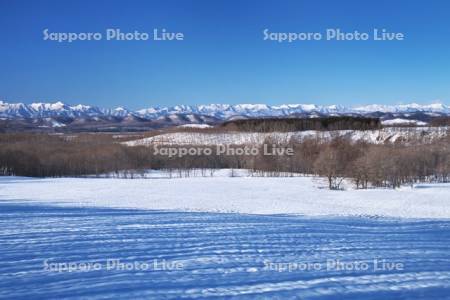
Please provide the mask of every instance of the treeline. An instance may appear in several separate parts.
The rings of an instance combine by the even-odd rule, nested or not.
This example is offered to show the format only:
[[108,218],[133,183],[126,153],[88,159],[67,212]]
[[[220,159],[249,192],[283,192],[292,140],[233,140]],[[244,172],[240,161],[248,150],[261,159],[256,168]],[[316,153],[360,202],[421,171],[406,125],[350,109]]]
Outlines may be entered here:
[[441,116],[439,117],[435,117],[431,118],[430,123],[429,121],[429,126],[438,127],[446,126],[450,126],[450,116]]
[[[287,176],[298,173],[306,175],[322,176],[327,179],[329,189],[341,189],[345,179],[351,181],[357,189],[366,189],[371,187],[397,188],[403,185],[424,182],[450,182],[450,141],[448,137],[429,144],[383,144],[379,145],[360,142],[355,143],[348,139],[340,137],[327,142],[314,139],[307,139],[300,142],[293,142],[284,146],[293,148],[294,156],[264,156],[248,157],[240,161],[241,167],[251,170],[258,175],[277,176]],[[270,144],[271,140],[265,142]]]
[[357,188],[380,187],[397,188],[405,184],[412,184],[420,182],[450,182],[450,142],[448,138],[428,144],[385,144],[379,145],[363,143],[353,143],[345,139],[337,138],[323,145],[312,144],[308,146],[303,144],[296,146],[304,149],[306,147],[311,155],[304,155],[301,149],[294,152],[302,158],[296,160],[304,161],[305,172],[327,177],[329,189],[340,189],[344,179],[351,179]]
[[[148,169],[162,169],[189,177],[193,169],[200,169],[205,176],[220,168],[247,169],[259,176],[286,176],[290,174],[320,175],[327,178],[329,189],[341,189],[344,179],[351,180],[357,188],[380,187],[396,188],[402,185],[420,182],[450,182],[450,137],[425,144],[418,143],[410,144],[399,143],[378,145],[351,141],[342,137],[327,141],[314,138],[290,142],[276,147],[288,147],[293,149],[293,155],[268,156],[261,148],[258,155],[215,155],[215,147],[210,147],[212,155],[188,155],[181,157],[176,156],[170,157],[156,153],[152,147],[128,147],[119,143],[109,135],[95,134],[86,134],[74,136],[55,136],[44,134],[0,134],[0,175],[8,175],[42,177],[80,176],[127,172],[131,177]],[[268,139],[264,144],[271,145],[277,143]],[[243,146],[230,146],[237,149]],[[209,148],[196,146],[191,146],[197,148]],[[192,147],[184,144],[184,148]]]
[[372,130],[381,128],[381,121],[377,118],[355,117],[351,116],[338,116],[334,117],[304,118],[269,118],[247,119],[234,120],[225,122],[220,126],[229,130],[249,132],[287,132],[313,130],[326,130],[330,131],[335,130]]
[[90,174],[99,174],[113,170],[134,168],[138,165],[132,165],[133,151],[114,142],[110,136],[98,134],[92,135],[80,135],[75,137],[69,136],[56,136],[45,134],[0,134],[0,175],[7,175],[43,177],[79,176]]

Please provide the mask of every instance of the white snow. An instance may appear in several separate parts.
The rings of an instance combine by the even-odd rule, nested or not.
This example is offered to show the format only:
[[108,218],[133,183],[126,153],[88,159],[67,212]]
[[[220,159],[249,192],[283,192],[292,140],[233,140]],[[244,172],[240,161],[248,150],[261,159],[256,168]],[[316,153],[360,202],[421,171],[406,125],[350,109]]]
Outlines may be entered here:
[[206,124],[185,124],[183,125],[178,126],[176,127],[183,128],[212,128],[213,126]]
[[395,105],[380,105],[374,104],[358,107],[353,108],[353,111],[358,112],[389,112],[393,113],[406,112],[415,112],[419,111],[426,112],[448,112],[450,108],[446,105],[441,103],[436,102],[431,104],[426,105],[422,105],[415,103]]
[[64,127],[67,126],[63,123],[61,123],[55,120],[51,120],[52,127]]
[[394,118],[396,119],[386,120],[382,121],[382,124],[385,125],[404,125],[402,124],[409,125],[416,125],[421,126],[428,125],[426,124],[428,123],[417,120],[413,120],[398,118]]
[[323,179],[308,177],[283,177],[279,178],[257,177],[228,177],[230,170],[223,170],[217,173],[218,177],[200,177],[178,178],[140,179],[82,178],[36,179],[17,177],[0,177],[0,200],[28,200],[56,204],[147,209],[216,212],[235,212],[249,214],[296,214],[312,216],[330,215],[377,216],[412,218],[450,218],[450,184],[421,184],[414,188],[404,187],[398,190],[378,189],[334,191],[327,190]]

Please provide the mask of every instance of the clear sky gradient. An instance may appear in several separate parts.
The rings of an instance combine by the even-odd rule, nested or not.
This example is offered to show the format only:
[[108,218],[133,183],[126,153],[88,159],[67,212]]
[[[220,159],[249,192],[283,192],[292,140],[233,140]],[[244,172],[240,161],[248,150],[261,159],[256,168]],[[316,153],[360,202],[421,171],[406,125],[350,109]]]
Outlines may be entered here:
[[[40,1],[0,0],[0,99],[10,102],[61,101],[73,104],[83,103],[107,107],[122,105],[132,109],[161,105],[222,103],[264,103],[268,104],[301,103],[356,105],[373,103],[392,104],[415,102],[428,103],[437,100],[448,104],[450,96],[450,1],[443,0],[419,1],[368,1],[249,1],[187,1],[82,1]],[[281,44],[262,40],[265,27],[274,32],[322,32],[329,28],[340,28],[345,31],[372,32],[374,27],[405,33],[405,41],[386,42],[366,41],[308,41]],[[185,33],[185,40],[177,42],[135,41],[96,41],[65,43],[44,41],[42,32],[46,27],[52,32],[104,32],[106,28],[119,28],[123,31],[139,31],[152,32],[154,27]]]

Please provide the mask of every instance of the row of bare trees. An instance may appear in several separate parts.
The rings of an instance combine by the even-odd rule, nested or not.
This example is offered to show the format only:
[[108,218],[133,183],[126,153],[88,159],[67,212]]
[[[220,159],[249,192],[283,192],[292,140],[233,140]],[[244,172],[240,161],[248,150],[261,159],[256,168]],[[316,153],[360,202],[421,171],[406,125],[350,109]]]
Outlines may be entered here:
[[[155,154],[150,146],[128,147],[118,143],[109,136],[100,134],[88,134],[74,136],[53,136],[45,134],[1,134],[0,139],[0,175],[9,175],[45,177],[79,176],[126,172],[130,177],[147,169],[162,169],[185,176],[190,176],[192,169],[199,169],[203,175],[212,175],[215,169],[225,168],[236,169],[250,169],[255,175],[284,176],[291,174],[319,175],[327,178],[329,189],[340,189],[344,179],[353,181],[356,188],[381,187],[397,188],[402,185],[420,182],[448,182],[450,178],[450,142],[449,137],[425,144],[419,142],[411,144],[402,143],[378,145],[351,141],[345,138],[337,138],[327,141],[314,138],[297,141],[291,141],[287,144],[278,146],[293,148],[293,155],[266,156],[260,150],[258,155],[215,155],[215,151],[211,148],[213,155],[204,155],[173,157]],[[274,142],[267,140],[266,145]]]
[[411,145],[399,144],[388,144],[378,145],[362,143],[354,143],[344,140],[337,139],[325,145],[319,152],[313,164],[313,173],[326,177],[330,189],[340,189],[344,179],[351,179],[357,188],[382,187],[397,188],[405,184],[413,184],[419,182],[448,182],[450,178],[450,144],[448,139],[439,141],[429,144],[415,144]]
[[238,119],[225,122],[220,126],[231,131],[258,132],[288,132],[312,130],[373,130],[381,128],[381,124],[380,119],[376,118],[361,117],[355,116],[328,116],[330,117],[304,118],[264,118]]

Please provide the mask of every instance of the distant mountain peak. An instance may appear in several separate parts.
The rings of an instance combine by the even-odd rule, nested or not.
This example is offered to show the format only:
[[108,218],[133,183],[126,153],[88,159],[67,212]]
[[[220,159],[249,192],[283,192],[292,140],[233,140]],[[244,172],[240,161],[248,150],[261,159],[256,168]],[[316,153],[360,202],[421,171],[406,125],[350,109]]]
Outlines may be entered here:
[[318,116],[325,115],[365,115],[374,113],[395,114],[424,113],[450,115],[450,107],[440,102],[423,105],[415,103],[394,105],[381,105],[373,104],[351,108],[338,105],[331,105],[327,106],[312,104],[286,104],[278,105],[256,104],[216,104],[194,105],[178,105],[171,107],[151,107],[135,111],[131,111],[121,106],[114,109],[104,109],[94,106],[80,104],[72,106],[59,101],[52,103],[44,103],[38,102],[30,104],[16,103],[7,103],[0,100],[0,117],[10,119],[21,118],[25,119],[34,118],[63,117],[76,118],[111,117],[109,116],[120,117],[134,116],[149,120],[155,120],[159,118],[170,117],[173,115],[202,115],[224,120],[241,117],[281,117],[293,115]]

